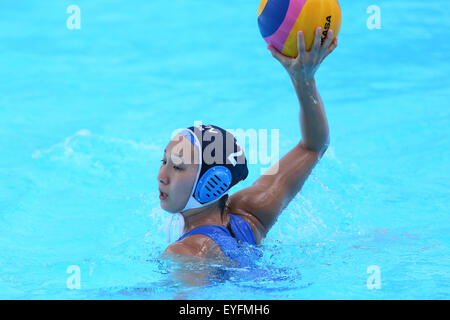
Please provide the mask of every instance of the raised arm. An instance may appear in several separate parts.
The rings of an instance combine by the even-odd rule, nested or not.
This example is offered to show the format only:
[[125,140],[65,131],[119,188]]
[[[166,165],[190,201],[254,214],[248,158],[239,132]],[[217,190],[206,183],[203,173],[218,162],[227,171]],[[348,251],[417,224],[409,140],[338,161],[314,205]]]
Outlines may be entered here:
[[251,186],[232,195],[229,202],[230,212],[243,213],[249,213],[260,220],[253,224],[264,237],[274,223],[279,215],[300,190],[310,173],[329,145],[329,128],[323,103],[316,86],[314,76],[321,63],[337,46],[337,39],[331,43],[333,38],[332,31],[328,31],[327,37],[321,46],[321,29],[317,27],[313,46],[310,52],[306,52],[303,33],[298,32],[298,44],[299,54],[297,58],[290,58],[281,54],[272,46],[268,47],[272,54],[283,66],[290,76],[300,103],[299,119],[303,141],[299,139],[299,143],[281,159],[266,172]]

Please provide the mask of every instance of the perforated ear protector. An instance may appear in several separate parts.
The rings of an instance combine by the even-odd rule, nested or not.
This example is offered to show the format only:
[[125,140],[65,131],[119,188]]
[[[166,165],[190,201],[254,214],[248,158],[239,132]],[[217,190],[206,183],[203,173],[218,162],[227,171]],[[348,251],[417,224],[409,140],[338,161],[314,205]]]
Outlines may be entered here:
[[223,166],[214,166],[206,171],[202,176],[198,182],[194,195],[195,199],[201,203],[209,202],[219,198],[221,196],[227,191],[231,184],[232,180],[232,175],[229,169]]

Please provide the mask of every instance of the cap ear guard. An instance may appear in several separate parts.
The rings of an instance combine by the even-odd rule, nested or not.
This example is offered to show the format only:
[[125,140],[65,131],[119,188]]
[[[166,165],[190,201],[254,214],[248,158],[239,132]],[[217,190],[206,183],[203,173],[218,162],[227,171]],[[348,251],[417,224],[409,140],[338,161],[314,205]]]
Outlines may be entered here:
[[229,169],[223,166],[214,166],[206,171],[202,176],[198,182],[194,196],[195,196],[195,199],[201,203],[209,202],[219,198],[221,196],[229,189],[232,181],[232,175]]

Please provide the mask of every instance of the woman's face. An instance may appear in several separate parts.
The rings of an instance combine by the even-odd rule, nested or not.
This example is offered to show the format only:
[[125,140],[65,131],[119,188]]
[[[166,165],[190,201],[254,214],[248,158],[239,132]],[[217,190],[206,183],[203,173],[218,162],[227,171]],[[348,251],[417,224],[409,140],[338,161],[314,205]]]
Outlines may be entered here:
[[184,136],[176,135],[170,142],[165,149],[161,166],[157,178],[159,183],[160,199],[160,206],[166,211],[173,213],[180,212],[185,206],[187,202],[197,175],[199,156],[198,150]]

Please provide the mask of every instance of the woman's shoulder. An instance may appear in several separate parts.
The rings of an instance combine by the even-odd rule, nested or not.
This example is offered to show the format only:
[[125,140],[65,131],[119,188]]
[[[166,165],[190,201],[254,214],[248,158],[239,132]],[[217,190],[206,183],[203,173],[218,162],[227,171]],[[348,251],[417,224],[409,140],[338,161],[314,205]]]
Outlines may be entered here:
[[188,255],[197,257],[202,258],[221,258],[225,256],[220,248],[212,239],[207,236],[200,234],[194,234],[196,235],[191,235],[179,241],[173,243],[166,249],[165,253],[175,254],[182,255]]

